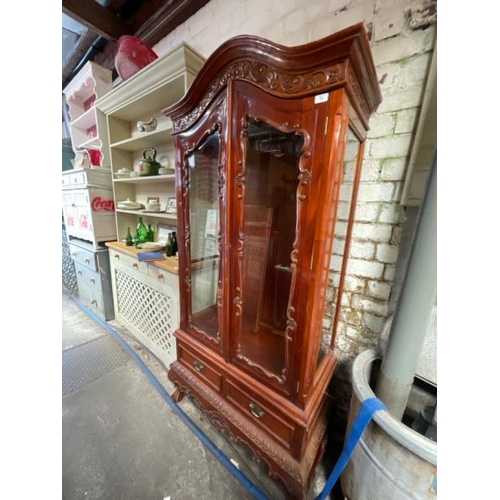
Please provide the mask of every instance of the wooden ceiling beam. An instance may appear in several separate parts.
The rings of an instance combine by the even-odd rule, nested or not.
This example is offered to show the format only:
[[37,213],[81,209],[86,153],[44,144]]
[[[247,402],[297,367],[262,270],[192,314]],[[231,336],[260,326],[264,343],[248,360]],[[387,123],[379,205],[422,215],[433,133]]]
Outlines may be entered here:
[[72,0],[62,0],[62,12],[84,25],[90,30],[97,33],[110,41],[116,41],[121,35],[133,34],[133,28],[129,23],[117,17],[115,13],[102,6],[95,0],[90,1]]
[[147,2],[140,8],[135,18],[140,24],[135,26],[136,31],[135,35],[152,47],[209,2],[209,0],[166,0],[162,6],[158,6],[158,2],[153,1],[152,4],[158,7],[155,12],[148,12],[146,19],[140,14],[145,14],[151,7]]

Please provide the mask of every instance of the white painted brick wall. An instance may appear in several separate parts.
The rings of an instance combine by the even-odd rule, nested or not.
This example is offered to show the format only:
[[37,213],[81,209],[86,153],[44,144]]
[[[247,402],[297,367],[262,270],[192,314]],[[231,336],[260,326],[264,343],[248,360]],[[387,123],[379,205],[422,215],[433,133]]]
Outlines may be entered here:
[[383,242],[388,241],[392,234],[393,230],[393,226],[388,224],[368,223],[356,223],[353,228],[353,232],[352,232],[354,240],[360,240],[378,242]]
[[406,157],[399,157],[397,158],[388,158],[381,160],[380,177],[380,181],[398,181],[403,180],[406,167]]
[[398,204],[395,203],[391,204],[382,204],[380,210],[380,214],[378,220],[379,222],[383,223],[396,224],[400,222],[401,220],[402,207]]
[[[356,208],[356,220],[362,222],[370,222],[377,221],[377,217],[379,213],[380,208],[380,204],[378,200],[375,202],[358,202]],[[388,222],[386,221],[380,221],[383,222]]]
[[391,264],[395,264],[397,260],[398,248],[397,246],[385,244],[381,244],[377,246],[376,257],[379,262],[387,263]]
[[395,183],[391,182],[382,182],[380,183],[371,183],[361,184],[358,191],[358,198],[359,202],[366,202],[381,201],[386,202],[395,200]]
[[390,298],[391,288],[390,284],[382,281],[378,281],[370,280],[368,283],[368,295],[373,298],[387,300]]
[[[287,0],[212,0],[204,7],[155,46],[154,50],[161,56],[184,41],[207,58],[221,44],[233,36],[243,34],[254,34],[284,45],[298,45],[312,41],[359,22],[364,22],[371,34],[372,51],[384,100],[371,118],[365,151],[349,265],[345,283],[345,292],[342,302],[349,308],[344,315],[351,323],[340,324],[336,340],[336,351],[339,357],[341,370],[362,350],[376,345],[386,318],[388,304],[395,275],[395,264],[402,232],[400,224],[404,220],[402,208],[398,203],[423,90],[436,35],[435,23],[426,29],[412,29],[408,20],[410,11],[415,12],[428,5],[426,0]],[[327,295],[328,304],[326,308],[331,314],[335,288],[329,288]],[[342,200],[347,200],[353,186],[347,185],[342,188]],[[331,267],[338,270],[339,258],[332,254]],[[348,206],[345,202],[340,209],[341,217],[346,218]],[[343,238],[345,234],[345,223],[339,223],[338,228]],[[331,281],[338,285],[338,273],[331,272]],[[331,322],[331,318],[325,317],[325,326]],[[347,173],[346,180],[351,180],[351,173]],[[334,251],[341,251],[338,242]],[[356,317],[356,326],[351,322]]]
[[377,279],[382,278],[384,271],[384,264],[379,262],[363,260],[359,259],[350,259],[348,266],[348,271],[350,275],[356,276],[364,278],[372,278]]
[[403,157],[406,157],[409,153],[409,148],[412,135],[409,133],[404,134],[397,134],[386,137],[383,137],[370,140],[369,150],[371,158]]
[[374,258],[375,254],[376,245],[372,242],[360,242],[355,240],[351,242],[350,256],[361,259],[370,260]]

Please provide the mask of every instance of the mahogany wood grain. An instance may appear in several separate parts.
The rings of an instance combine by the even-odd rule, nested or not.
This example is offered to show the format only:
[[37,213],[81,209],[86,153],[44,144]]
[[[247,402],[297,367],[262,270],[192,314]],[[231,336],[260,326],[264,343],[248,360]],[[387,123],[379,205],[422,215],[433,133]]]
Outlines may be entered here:
[[[370,115],[382,100],[365,28],[359,24],[317,41],[297,47],[285,47],[248,34],[230,39],[211,55],[183,99],[163,111],[173,122],[176,164],[181,322],[176,334],[178,355],[168,374],[177,389],[195,399],[220,429],[249,445],[268,465],[272,475],[282,480],[293,498],[306,498],[313,472],[324,450],[329,410],[326,391],[338,361],[334,351],[360,174],[363,149]],[[218,183],[219,251],[216,303],[199,311],[193,311],[192,296],[198,285],[193,279],[197,264],[191,256],[192,230],[190,216],[190,178],[197,167],[190,156],[211,137],[219,137]],[[349,129],[360,140],[341,267],[332,267],[332,246],[340,231],[338,222],[341,184]],[[332,272],[340,273],[331,338],[325,337],[323,321]],[[299,148],[295,156],[273,144],[276,137]],[[261,257],[250,263],[249,254],[262,250]],[[204,220],[195,220],[195,225],[203,227]],[[265,150],[266,139],[273,146]]]

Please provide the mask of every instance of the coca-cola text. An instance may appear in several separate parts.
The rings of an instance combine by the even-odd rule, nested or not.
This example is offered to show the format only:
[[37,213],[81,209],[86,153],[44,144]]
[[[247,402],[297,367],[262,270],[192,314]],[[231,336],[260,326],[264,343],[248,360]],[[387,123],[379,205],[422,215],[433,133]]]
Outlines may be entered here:
[[98,196],[92,200],[91,206],[92,210],[97,211],[114,211],[115,209],[114,204],[114,200],[112,199],[104,199]]

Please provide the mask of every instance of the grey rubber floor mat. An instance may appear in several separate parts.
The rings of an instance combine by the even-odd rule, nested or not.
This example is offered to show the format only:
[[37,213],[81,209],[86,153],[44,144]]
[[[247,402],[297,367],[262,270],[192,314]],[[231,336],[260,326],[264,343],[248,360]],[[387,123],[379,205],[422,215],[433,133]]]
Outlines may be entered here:
[[83,386],[101,377],[107,373],[124,364],[131,358],[115,339],[107,335],[67,350],[62,353],[62,392],[63,396],[74,392],[78,390]]

